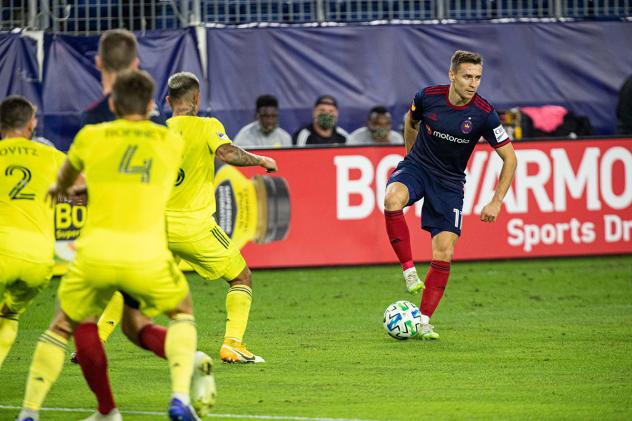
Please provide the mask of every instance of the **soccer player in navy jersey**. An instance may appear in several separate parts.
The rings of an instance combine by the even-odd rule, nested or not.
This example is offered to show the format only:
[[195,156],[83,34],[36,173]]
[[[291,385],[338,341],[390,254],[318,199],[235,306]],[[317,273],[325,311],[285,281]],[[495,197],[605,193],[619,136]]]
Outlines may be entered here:
[[[96,67],[100,71],[103,96],[87,108],[81,115],[81,127],[90,124],[96,124],[116,120],[117,116],[109,109],[108,102],[111,95],[112,87],[118,74],[130,70],[138,70],[140,65],[137,53],[137,40],[133,33],[124,29],[112,29],[104,32],[100,37],[98,51],[95,60]],[[157,124],[166,125],[166,120],[154,104],[154,108],[150,114],[150,120]]]
[[[485,222],[494,222],[499,214],[503,199],[512,182],[517,164],[515,152],[496,111],[486,100],[477,94],[482,75],[483,61],[479,54],[460,50],[453,54],[449,71],[450,85],[431,86],[419,91],[415,97],[406,118],[404,135],[407,155],[398,165],[388,181],[384,203],[386,227],[390,242],[402,266],[407,289],[412,293],[423,291],[420,307],[422,315],[422,328],[419,335],[422,339],[439,339],[438,335],[429,321],[441,299],[447,283],[455,245],[461,233],[461,227],[466,165],[478,140],[482,137],[494,148],[503,161],[503,165],[496,190],[490,202],[482,208],[480,219]],[[424,282],[419,279],[412,258],[409,232],[402,209],[424,198],[421,219],[423,229],[429,232],[432,238],[432,260]]]

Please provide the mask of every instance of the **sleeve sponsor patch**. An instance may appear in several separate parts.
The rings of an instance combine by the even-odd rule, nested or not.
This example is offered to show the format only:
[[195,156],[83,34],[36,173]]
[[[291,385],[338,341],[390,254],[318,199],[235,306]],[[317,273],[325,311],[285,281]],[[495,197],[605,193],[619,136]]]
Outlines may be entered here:
[[493,130],[496,140],[497,144],[502,142],[509,138],[509,137],[504,128],[501,124]]

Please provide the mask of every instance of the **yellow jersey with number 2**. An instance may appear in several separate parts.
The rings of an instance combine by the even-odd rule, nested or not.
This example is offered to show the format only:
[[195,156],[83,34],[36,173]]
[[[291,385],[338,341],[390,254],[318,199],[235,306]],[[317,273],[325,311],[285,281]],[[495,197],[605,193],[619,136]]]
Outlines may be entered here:
[[52,147],[23,138],[8,138],[0,141],[0,253],[39,263],[52,263],[54,251],[54,210],[46,200],[46,193],[55,180],[59,169],[65,158],[64,154]]

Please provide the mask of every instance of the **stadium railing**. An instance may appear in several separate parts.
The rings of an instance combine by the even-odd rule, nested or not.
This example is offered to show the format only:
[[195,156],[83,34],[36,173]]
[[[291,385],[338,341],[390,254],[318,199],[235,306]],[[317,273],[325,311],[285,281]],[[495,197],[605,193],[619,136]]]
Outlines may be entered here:
[[83,35],[92,35],[107,29],[122,27],[137,31],[160,29],[174,29],[201,24],[210,26],[227,25],[347,23],[383,22],[400,23],[426,21],[464,21],[518,19],[632,19],[632,0],[143,0],[139,1],[107,0],[7,0],[0,3],[0,30],[7,31],[19,28]]

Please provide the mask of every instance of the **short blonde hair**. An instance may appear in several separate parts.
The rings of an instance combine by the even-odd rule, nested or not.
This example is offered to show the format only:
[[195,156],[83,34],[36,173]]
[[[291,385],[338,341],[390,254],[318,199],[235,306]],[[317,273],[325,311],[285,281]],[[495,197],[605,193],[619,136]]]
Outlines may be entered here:
[[455,73],[458,69],[459,65],[465,63],[478,64],[483,65],[483,59],[481,55],[477,53],[462,50],[458,50],[451,56],[451,64],[450,69]]

